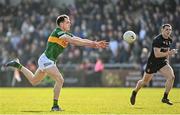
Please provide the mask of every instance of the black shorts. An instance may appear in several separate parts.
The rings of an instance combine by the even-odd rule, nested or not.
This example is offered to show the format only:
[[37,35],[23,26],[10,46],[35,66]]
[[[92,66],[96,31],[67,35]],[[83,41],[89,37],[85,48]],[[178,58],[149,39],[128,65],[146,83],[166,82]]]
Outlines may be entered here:
[[167,61],[166,60],[162,61],[158,61],[148,60],[145,70],[146,73],[150,74],[155,73],[160,70],[160,69],[166,65],[167,65]]

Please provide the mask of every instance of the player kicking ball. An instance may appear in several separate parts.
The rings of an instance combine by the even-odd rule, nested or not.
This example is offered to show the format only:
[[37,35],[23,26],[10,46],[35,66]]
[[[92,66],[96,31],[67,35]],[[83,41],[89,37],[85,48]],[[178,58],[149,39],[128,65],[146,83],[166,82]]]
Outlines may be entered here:
[[61,15],[57,17],[56,22],[57,26],[52,32],[48,39],[48,41],[46,49],[39,58],[38,61],[38,68],[34,74],[20,63],[18,59],[17,60],[13,60],[9,62],[4,66],[8,67],[12,67],[17,69],[23,73],[30,83],[34,86],[40,83],[44,78],[44,77],[48,75],[49,76],[54,80],[55,80],[54,90],[53,105],[51,109],[51,111],[60,111],[61,109],[58,103],[59,98],[61,89],[63,85],[64,80],[62,75],[56,65],[57,57],[63,52],[66,47],[67,49],[68,44],[72,44],[78,46],[82,46],[94,48],[105,48],[108,46],[108,42],[104,41],[92,41],[87,39],[83,39],[79,37],[75,36],[68,32],[70,29],[71,23],[68,15]]
[[161,103],[165,103],[169,105],[173,105],[173,103],[168,99],[168,95],[170,91],[173,86],[174,81],[175,77],[174,72],[171,66],[170,66],[168,58],[177,53],[177,49],[170,49],[170,45],[172,44],[172,39],[170,36],[172,32],[172,26],[169,24],[163,24],[161,28],[161,34],[160,34],[154,38],[152,45],[152,50],[147,63],[143,78],[137,82],[137,84],[131,95],[130,99],[130,103],[133,105],[135,104],[136,100],[136,96],[141,87],[142,87],[150,82],[149,81],[152,79],[154,73],[155,73],[158,71],[166,78],[165,89],[164,95],[161,101],[163,102]]

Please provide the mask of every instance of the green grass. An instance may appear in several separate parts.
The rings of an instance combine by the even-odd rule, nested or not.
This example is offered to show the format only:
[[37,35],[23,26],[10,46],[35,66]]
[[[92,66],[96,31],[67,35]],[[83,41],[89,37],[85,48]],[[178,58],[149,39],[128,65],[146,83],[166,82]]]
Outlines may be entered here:
[[53,92],[52,88],[0,88],[0,114],[60,114],[116,114],[180,114],[180,89],[173,88],[169,96],[174,103],[173,107],[160,102],[164,89],[162,88],[143,88],[139,93],[137,97],[137,102],[135,106],[130,105],[129,100],[130,95],[133,88],[63,88],[61,94],[60,104],[64,111],[58,112],[51,112],[49,111],[51,107],[52,103]]

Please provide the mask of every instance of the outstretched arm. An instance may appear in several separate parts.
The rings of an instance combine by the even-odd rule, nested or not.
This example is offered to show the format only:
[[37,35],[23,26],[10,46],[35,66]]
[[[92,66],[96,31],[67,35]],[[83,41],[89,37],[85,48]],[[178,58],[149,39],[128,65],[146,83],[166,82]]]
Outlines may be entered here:
[[68,43],[79,46],[83,46],[95,48],[106,48],[108,46],[108,42],[104,41],[94,41],[86,39],[83,39],[79,37],[75,36],[71,37],[70,36],[66,36],[62,39],[65,39]]

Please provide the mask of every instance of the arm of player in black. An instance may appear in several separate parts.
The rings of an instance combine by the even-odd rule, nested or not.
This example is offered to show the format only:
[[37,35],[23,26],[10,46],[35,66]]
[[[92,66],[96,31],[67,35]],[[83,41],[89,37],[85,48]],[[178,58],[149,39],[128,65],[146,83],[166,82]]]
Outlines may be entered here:
[[167,57],[175,54],[179,51],[176,49],[172,49],[165,52],[161,52],[161,48],[159,48],[155,47],[154,49],[154,53],[156,58]]

